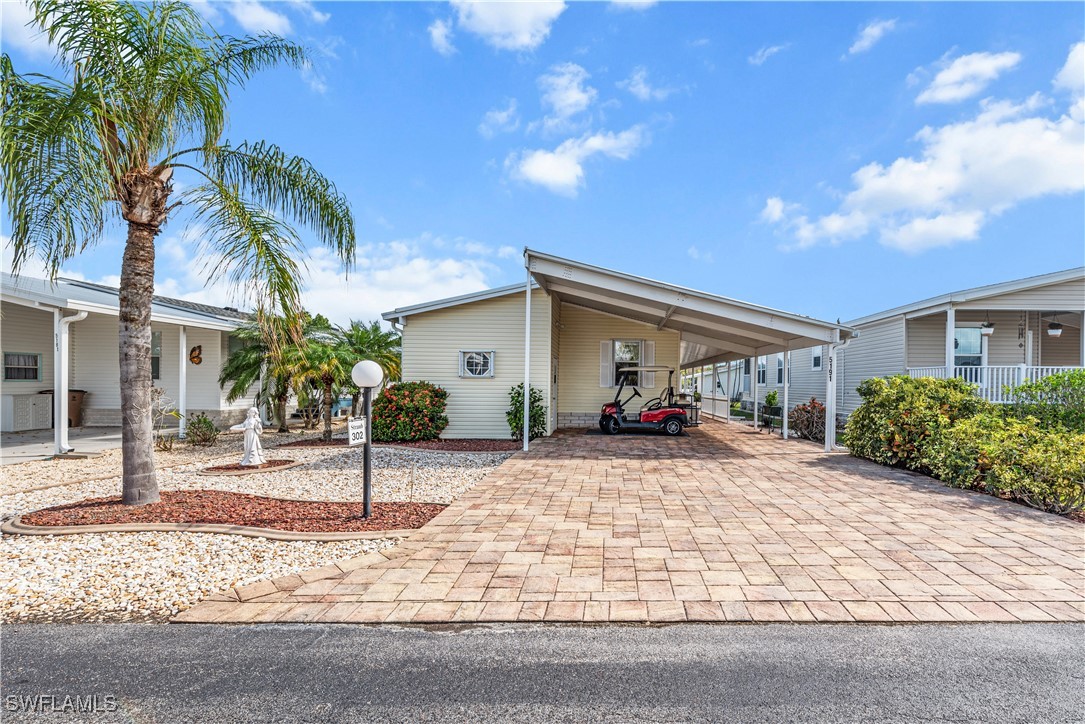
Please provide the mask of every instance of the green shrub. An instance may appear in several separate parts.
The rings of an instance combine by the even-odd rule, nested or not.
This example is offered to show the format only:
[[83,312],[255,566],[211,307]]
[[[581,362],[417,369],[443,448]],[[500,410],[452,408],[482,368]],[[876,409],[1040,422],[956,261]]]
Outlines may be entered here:
[[770,390],[765,396],[764,403],[765,407],[776,407],[779,402],[779,393],[775,390]]
[[185,439],[190,445],[208,447],[214,445],[220,433],[214,422],[204,413],[199,413],[190,419],[187,423],[185,429]]
[[904,466],[916,470],[929,471],[929,466],[923,457],[925,441],[960,419],[969,418],[989,409],[990,405],[975,395],[973,386],[960,379],[911,378],[906,375],[865,380],[856,388],[863,402],[849,418],[843,438],[851,453],[883,464]]
[[401,442],[437,439],[450,422],[445,414],[448,392],[432,383],[420,381],[416,382],[403,382],[384,388],[373,403],[372,435],[375,442]]
[[[513,440],[523,440],[523,420],[524,414],[523,383],[512,387],[509,393],[510,406],[506,413],[506,418],[510,428]],[[547,409],[544,403],[544,397],[542,391],[532,385],[530,392],[529,431],[531,440],[545,435]]]
[[826,417],[825,412],[825,406],[812,397],[808,403],[795,406],[788,414],[789,433],[797,437],[813,440],[819,442],[824,442]]
[[1020,419],[1031,417],[1037,419],[1045,428],[1063,428],[1085,434],[1085,370],[1078,369],[1058,373],[1039,380],[1021,385],[1012,391],[1013,403],[1009,408],[1010,414]]
[[985,413],[940,429],[939,434],[928,440],[925,457],[934,475],[954,487],[976,489],[1006,497],[1049,512],[1064,514],[1085,509],[1085,434],[1071,431],[1046,429],[1041,421],[1035,418],[1006,418],[994,413]]

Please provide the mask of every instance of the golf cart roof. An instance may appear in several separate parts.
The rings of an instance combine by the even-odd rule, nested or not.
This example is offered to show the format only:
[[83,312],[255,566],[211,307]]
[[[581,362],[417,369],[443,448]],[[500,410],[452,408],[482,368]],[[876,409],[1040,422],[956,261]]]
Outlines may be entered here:
[[666,371],[673,372],[675,368],[666,366],[630,366],[628,367],[623,367],[619,370],[619,374],[623,373],[640,372],[661,372]]

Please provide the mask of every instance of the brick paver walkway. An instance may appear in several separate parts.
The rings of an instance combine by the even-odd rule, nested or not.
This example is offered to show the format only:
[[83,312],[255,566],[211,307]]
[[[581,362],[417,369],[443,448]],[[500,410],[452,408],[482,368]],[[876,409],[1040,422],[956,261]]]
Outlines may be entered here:
[[1085,526],[979,494],[948,489],[925,477],[836,454],[828,455],[806,441],[784,442],[741,426],[710,422],[686,438],[593,436],[567,433],[536,443],[531,454],[515,456],[401,545],[389,551],[230,591],[179,615],[177,621],[469,622],[483,621],[1085,621]]

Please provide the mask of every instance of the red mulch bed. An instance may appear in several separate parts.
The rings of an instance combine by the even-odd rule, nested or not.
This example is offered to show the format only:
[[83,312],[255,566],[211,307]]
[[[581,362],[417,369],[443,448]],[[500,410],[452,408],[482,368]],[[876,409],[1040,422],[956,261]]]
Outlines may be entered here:
[[419,528],[447,507],[442,504],[398,502],[373,502],[371,519],[362,519],[363,502],[291,501],[217,490],[162,491],[160,502],[141,506],[125,506],[117,496],[92,499],[48,508],[21,516],[21,521],[27,525],[58,526],[129,523],[207,523],[246,526],[298,532],[328,532],[409,529]]
[[522,443],[514,440],[474,439],[439,439],[423,441],[378,443],[376,444],[422,449],[461,452],[499,452],[516,451],[522,449]]
[[204,469],[205,472],[228,472],[241,471],[262,470],[281,467],[292,464],[296,461],[282,458],[277,460],[270,460],[262,464],[256,465],[243,465],[236,463],[209,467]]
[[349,441],[345,438],[334,438],[330,441],[323,440],[319,439],[299,440],[282,443],[277,446],[279,448],[308,448],[325,447],[346,446]]

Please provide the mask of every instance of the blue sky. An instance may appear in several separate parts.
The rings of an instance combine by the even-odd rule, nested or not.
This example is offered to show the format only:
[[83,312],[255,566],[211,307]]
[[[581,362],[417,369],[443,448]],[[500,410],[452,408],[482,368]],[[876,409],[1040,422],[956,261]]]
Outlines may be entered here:
[[[268,72],[233,97],[229,136],[233,141],[266,139],[311,160],[349,195],[360,228],[358,267],[348,280],[321,249],[312,251],[306,304],[337,319],[370,318],[390,308],[523,280],[522,246],[813,316],[844,320],[943,292],[1085,264],[1085,44],[1085,7],[1081,3],[795,4],[776,3],[498,4],[245,2],[197,4],[209,22],[226,34],[274,30],[310,47],[313,68]],[[183,214],[161,236],[157,279],[160,292],[221,303],[230,290],[204,284],[195,244],[200,230],[185,226]],[[48,49],[19,26],[20,6],[4,3],[3,46],[21,70],[48,69]],[[118,275],[123,230],[112,230],[98,252],[69,262],[66,273],[109,282]]]

